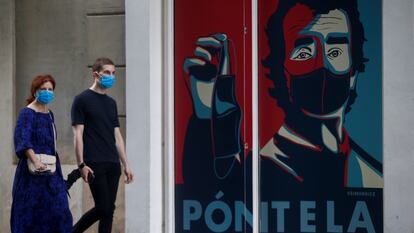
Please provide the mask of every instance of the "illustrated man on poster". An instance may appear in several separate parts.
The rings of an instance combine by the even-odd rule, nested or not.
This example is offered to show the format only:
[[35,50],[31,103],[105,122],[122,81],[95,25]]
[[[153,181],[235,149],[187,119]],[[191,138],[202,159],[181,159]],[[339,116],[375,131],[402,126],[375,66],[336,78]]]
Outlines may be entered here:
[[[260,151],[261,159],[272,161],[272,165],[286,173],[298,183],[303,185],[324,182],[328,185],[335,185],[355,187],[382,187],[381,164],[377,162],[350,138],[344,126],[345,118],[357,98],[356,87],[358,74],[364,72],[366,59],[363,55],[364,32],[355,1],[302,1],[281,1],[276,12],[269,19],[267,29],[270,53],[262,64],[270,70],[268,77],[275,86],[268,92],[284,111],[286,115],[282,126]],[[187,58],[183,67],[190,75],[189,83],[194,107],[193,121],[208,123],[207,142],[213,140],[213,148],[207,151],[222,157],[214,157],[215,164],[213,169],[217,178],[230,171],[234,161],[239,161],[242,152],[239,140],[240,136],[239,132],[241,113],[234,94],[234,75],[230,74],[229,63],[228,41],[225,34],[216,34],[198,39],[194,57]],[[191,126],[188,131],[192,138],[202,135],[203,131],[193,132]],[[314,167],[326,167],[325,172],[314,172]],[[218,62],[213,63],[216,55]],[[304,161],[307,166],[300,166]],[[187,143],[186,148],[193,146]]]
[[[368,60],[364,58],[363,47],[365,39],[363,26],[360,20],[356,1],[323,1],[298,0],[294,1],[279,1],[276,12],[270,17],[266,28],[270,53],[262,63],[270,71],[267,76],[274,84],[269,93],[286,115],[282,125],[260,150],[261,166],[261,199],[265,201],[283,198],[300,199],[304,197],[315,198],[343,195],[345,188],[382,188],[382,165],[357,144],[348,134],[344,126],[346,114],[350,112],[357,96],[356,86],[359,74],[365,71],[365,64]],[[244,156],[240,141],[240,126],[241,112],[234,95],[234,83],[235,76],[231,74],[228,40],[225,34],[215,34],[211,36],[199,38],[193,57],[186,58],[184,68],[189,75],[189,86],[193,103],[194,113],[189,123],[187,131],[183,165],[184,169],[184,185],[198,187],[200,193],[215,189],[223,180],[227,185],[229,180],[237,178],[243,168],[249,170],[251,166],[251,156]],[[214,186],[199,186],[204,183],[218,184]]]
[[291,178],[293,183],[310,188],[317,186],[325,187],[382,187],[382,166],[351,139],[344,126],[345,116],[351,109],[357,96],[356,87],[358,74],[364,72],[366,59],[363,54],[363,45],[365,40],[363,26],[359,19],[359,14],[356,1],[286,1],[279,1],[278,10],[269,18],[267,31],[270,53],[263,63],[270,71],[268,78],[272,81],[274,86],[269,92],[286,114],[283,124],[273,137],[260,151],[261,159],[270,161],[274,164],[263,162],[263,169],[276,165]]

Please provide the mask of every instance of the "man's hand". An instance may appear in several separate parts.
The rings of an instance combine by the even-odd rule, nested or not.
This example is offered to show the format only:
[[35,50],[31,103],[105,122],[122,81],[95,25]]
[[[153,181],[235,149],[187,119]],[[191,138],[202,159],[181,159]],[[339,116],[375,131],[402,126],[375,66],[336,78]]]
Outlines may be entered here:
[[127,184],[132,183],[134,179],[134,175],[130,168],[129,167],[125,167],[124,169],[125,179],[125,183]]
[[199,119],[210,119],[215,81],[219,76],[230,75],[230,66],[228,48],[228,39],[226,35],[217,33],[207,37],[199,37],[196,43],[197,46],[194,51],[194,56],[185,59],[183,67],[185,72],[190,75],[189,84],[191,91],[192,98],[195,114]]
[[80,169],[81,175],[83,179],[86,183],[90,183],[88,181],[88,174],[91,173],[93,174],[94,173],[93,171],[90,167],[86,166],[84,166],[84,167]]
[[194,114],[198,119],[211,120],[212,151],[214,158],[214,171],[217,178],[222,179],[226,178],[237,160],[242,149],[240,132],[242,112],[236,98],[235,77],[232,73],[229,52],[229,41],[226,34],[214,34],[207,37],[201,37],[196,41],[197,46],[194,51],[194,56],[186,58],[184,62],[184,71],[190,75],[189,83],[194,109]]

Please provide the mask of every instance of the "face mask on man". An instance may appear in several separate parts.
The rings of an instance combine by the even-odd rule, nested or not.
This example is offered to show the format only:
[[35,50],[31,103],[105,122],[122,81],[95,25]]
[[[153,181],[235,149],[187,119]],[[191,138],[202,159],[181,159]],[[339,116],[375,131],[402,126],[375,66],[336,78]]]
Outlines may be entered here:
[[39,90],[36,94],[35,96],[37,101],[41,103],[42,104],[46,105],[53,101],[54,97],[54,92],[49,90]]
[[112,88],[115,83],[115,76],[113,75],[101,74],[103,75],[99,74],[98,74],[100,77],[99,82],[102,88],[107,89]]
[[321,68],[306,74],[300,75],[292,75],[290,79],[290,95],[291,101],[301,109],[312,114],[319,115],[326,115],[338,110],[345,104],[349,96],[350,90],[350,85],[351,73],[347,73],[339,75],[333,73],[325,68]]

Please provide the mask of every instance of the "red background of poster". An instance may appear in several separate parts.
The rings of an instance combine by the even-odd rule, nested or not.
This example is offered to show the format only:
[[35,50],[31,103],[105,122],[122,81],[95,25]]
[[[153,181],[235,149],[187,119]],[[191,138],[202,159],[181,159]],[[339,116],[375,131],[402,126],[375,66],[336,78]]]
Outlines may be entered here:
[[[176,185],[184,182],[182,174],[182,161],[184,142],[188,121],[192,113],[192,105],[190,93],[188,92],[185,81],[190,77],[183,71],[183,63],[186,57],[191,57],[196,47],[195,43],[199,37],[203,37],[218,33],[225,33],[233,42],[230,46],[230,53],[232,65],[236,75],[236,92],[237,100],[241,107],[243,112],[242,119],[241,136],[244,143],[248,142],[248,148],[245,149],[245,153],[251,150],[251,83],[251,5],[250,0],[207,0],[175,0],[174,11],[174,66],[175,70],[174,74],[175,106],[175,172]],[[247,34],[243,33],[245,25],[247,28]],[[235,48],[236,54],[234,54],[231,47]]]
[[258,74],[259,82],[259,150],[272,138],[274,134],[280,127],[283,121],[284,115],[283,110],[277,107],[276,100],[269,96],[269,88],[273,87],[273,83],[265,75],[270,71],[262,65],[262,61],[268,56],[269,52],[268,41],[266,33],[267,22],[269,18],[275,11],[277,7],[277,0],[269,1],[258,0],[258,39],[259,75]]

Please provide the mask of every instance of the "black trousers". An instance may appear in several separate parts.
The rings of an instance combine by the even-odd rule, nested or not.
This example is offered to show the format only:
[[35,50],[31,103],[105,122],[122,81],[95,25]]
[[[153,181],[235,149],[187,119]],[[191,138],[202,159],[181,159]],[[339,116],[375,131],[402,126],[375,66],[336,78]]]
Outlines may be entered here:
[[117,195],[119,180],[121,173],[121,168],[119,163],[104,162],[100,163],[91,163],[87,165],[94,171],[95,178],[89,185],[95,203],[95,207],[90,210],[83,215],[73,228],[73,233],[79,233],[83,232],[93,224],[99,220],[99,233],[110,233],[112,228],[113,215],[115,208],[116,195]]

